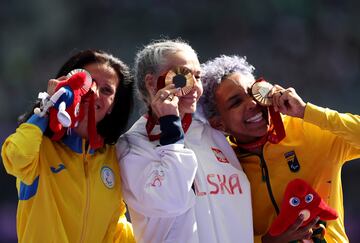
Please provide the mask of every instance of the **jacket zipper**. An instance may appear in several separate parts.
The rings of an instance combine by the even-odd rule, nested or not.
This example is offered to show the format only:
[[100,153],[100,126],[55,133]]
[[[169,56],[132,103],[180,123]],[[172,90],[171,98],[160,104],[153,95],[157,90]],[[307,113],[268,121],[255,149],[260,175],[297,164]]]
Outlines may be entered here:
[[279,214],[279,208],[274,197],[271,186],[270,179],[268,172],[268,170],[265,159],[264,158],[262,153],[259,155],[260,159],[260,166],[262,174],[262,180],[266,182],[266,183],[268,194],[275,210],[277,215]]
[[86,237],[85,238],[86,233],[88,216],[89,212],[90,196],[90,181],[88,173],[88,161],[87,156],[90,149],[86,150],[85,146],[86,142],[84,141],[83,151],[86,151],[83,155],[84,167],[84,171],[86,183],[86,201],[83,219],[83,225],[81,233],[80,242],[81,243],[83,243]]

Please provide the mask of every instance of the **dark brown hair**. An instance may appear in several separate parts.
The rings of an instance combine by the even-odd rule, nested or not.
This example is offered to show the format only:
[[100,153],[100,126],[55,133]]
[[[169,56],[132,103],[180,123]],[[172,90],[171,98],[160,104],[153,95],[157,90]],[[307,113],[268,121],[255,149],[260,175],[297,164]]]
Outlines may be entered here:
[[[77,53],[68,59],[60,69],[56,77],[66,76],[71,71],[75,69],[82,68],[87,65],[95,63],[104,64],[108,65],[113,68],[117,75],[119,80],[119,85],[116,91],[113,108],[110,114],[106,114],[104,118],[97,124],[97,128],[98,132],[104,139],[105,144],[114,144],[126,128],[127,124],[133,105],[133,80],[128,66],[119,59],[110,54],[100,50],[85,50]],[[19,123],[25,122],[33,113],[33,109],[29,112],[19,117]],[[48,128],[45,134],[49,136],[51,131]],[[38,106],[39,104],[34,105]]]

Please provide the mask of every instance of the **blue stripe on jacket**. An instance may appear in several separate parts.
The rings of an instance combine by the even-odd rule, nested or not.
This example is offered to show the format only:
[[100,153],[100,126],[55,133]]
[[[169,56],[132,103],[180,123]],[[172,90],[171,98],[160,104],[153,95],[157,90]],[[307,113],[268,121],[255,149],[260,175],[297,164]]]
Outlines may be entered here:
[[20,187],[19,200],[27,200],[34,196],[36,194],[38,187],[39,176],[37,176],[33,183],[31,185],[27,185],[22,182],[20,182]]

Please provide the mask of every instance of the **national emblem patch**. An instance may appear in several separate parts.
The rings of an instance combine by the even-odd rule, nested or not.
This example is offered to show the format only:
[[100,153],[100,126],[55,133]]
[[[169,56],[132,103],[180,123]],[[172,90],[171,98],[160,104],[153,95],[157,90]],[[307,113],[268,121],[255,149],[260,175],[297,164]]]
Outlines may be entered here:
[[298,172],[300,169],[300,165],[298,160],[294,151],[289,151],[284,154],[286,160],[287,160],[290,171],[294,172]]
[[115,180],[114,173],[111,168],[107,167],[108,166],[103,166],[101,169],[101,178],[104,184],[107,188],[112,189],[115,185]]
[[211,147],[212,151],[213,151],[215,156],[219,162],[225,163],[229,163],[228,159],[226,157],[221,150],[217,148]]

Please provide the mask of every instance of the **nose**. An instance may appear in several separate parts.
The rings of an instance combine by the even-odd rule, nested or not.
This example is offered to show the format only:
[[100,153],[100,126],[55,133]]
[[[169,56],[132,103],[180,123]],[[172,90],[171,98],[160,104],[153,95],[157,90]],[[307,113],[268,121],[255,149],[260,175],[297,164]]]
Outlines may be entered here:
[[199,92],[198,93],[202,94],[203,86],[202,87],[202,82],[201,80],[194,77],[193,78],[194,82],[191,90],[191,93]]
[[90,89],[91,89],[96,96],[99,97],[99,89],[96,83],[97,82],[93,82]]
[[258,105],[258,103],[250,96],[248,96],[247,101],[247,109],[251,110],[255,109]]

